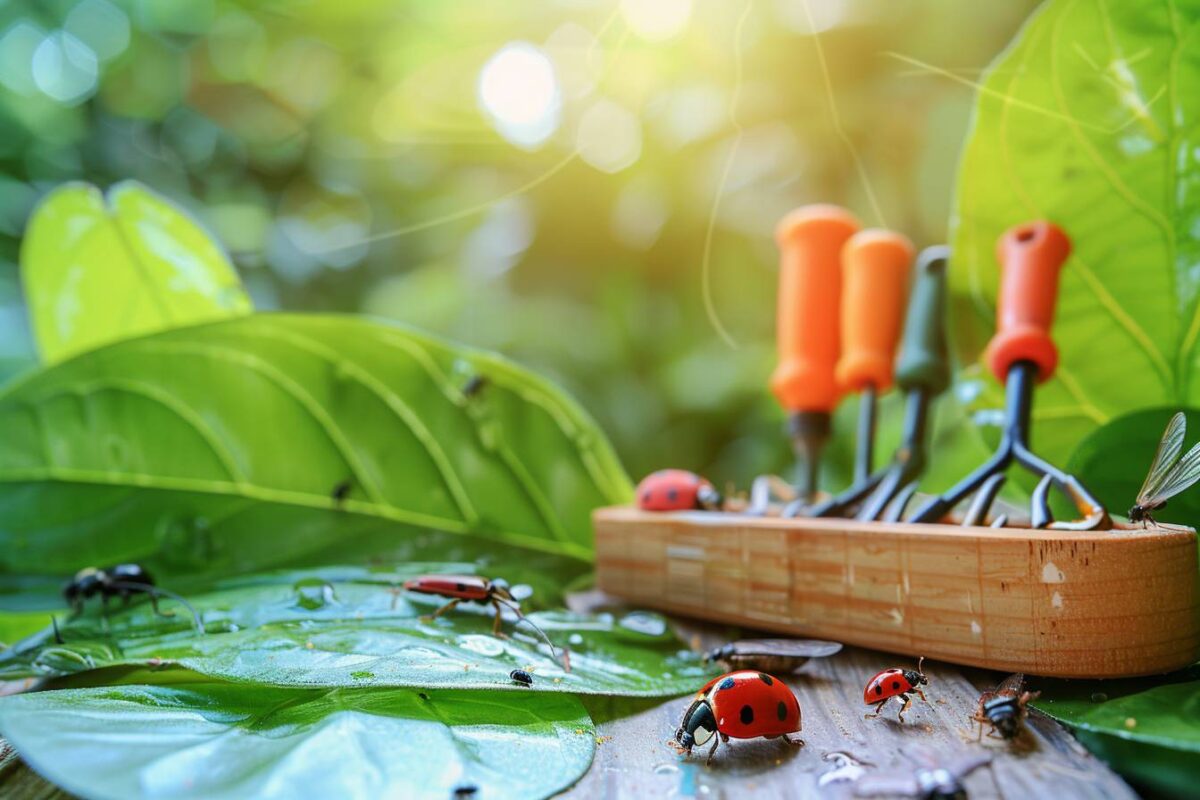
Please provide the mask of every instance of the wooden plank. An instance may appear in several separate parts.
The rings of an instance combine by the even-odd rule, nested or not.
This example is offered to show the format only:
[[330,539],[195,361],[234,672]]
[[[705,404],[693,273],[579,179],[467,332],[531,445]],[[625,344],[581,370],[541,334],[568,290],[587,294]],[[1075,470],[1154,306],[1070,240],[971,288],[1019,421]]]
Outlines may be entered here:
[[[971,798],[1068,797],[1074,799],[1134,800],[1137,796],[1118,776],[1084,750],[1063,726],[1035,711],[1030,714],[1026,732],[1014,745],[990,738],[975,742],[976,725],[969,721],[982,689],[993,687],[1004,675],[926,662],[928,705],[916,700],[903,725],[896,722],[894,709],[877,719],[864,719],[863,687],[874,673],[889,666],[908,666],[876,651],[848,648],[831,658],[811,661],[787,681],[802,702],[804,748],[797,750],[773,740],[734,740],[720,748],[711,766],[706,766],[704,753],[681,759],[668,745],[691,698],[664,701],[633,701],[617,698],[588,698],[584,701],[596,722],[600,743],[592,769],[574,788],[560,796],[565,800],[614,800],[631,797],[729,798],[852,797],[852,783],[836,781],[822,784],[837,767],[837,754],[847,754],[864,764],[864,770],[912,769],[915,757],[928,756],[942,763],[961,754],[983,751],[993,755],[993,762],[970,775],[964,782]],[[677,626],[681,635],[704,648],[724,641],[712,627],[687,623]],[[572,607],[579,611],[612,602],[595,594],[573,598]]]
[[1057,677],[1104,678],[1157,674],[1184,667],[1200,658],[1200,583],[1196,573],[1197,541],[1193,529],[1171,526],[1086,532],[916,524],[862,523],[848,520],[756,518],[716,512],[650,513],[624,507],[598,510],[594,515],[598,550],[597,575],[601,589],[632,602],[691,617],[839,641],[986,668]]

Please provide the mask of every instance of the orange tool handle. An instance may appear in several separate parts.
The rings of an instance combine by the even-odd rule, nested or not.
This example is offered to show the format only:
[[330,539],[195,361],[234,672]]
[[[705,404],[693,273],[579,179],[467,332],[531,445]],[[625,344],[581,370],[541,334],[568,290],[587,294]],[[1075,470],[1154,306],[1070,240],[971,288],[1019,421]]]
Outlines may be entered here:
[[1059,354],[1050,334],[1054,316],[1061,268],[1071,251],[1070,238],[1057,226],[1047,221],[1035,221],[1013,227],[1001,236],[997,244],[997,257],[1003,269],[997,311],[997,331],[988,346],[986,356],[989,367],[998,380],[1004,382],[1013,363],[1030,360],[1038,367],[1039,382],[1049,379],[1056,369]]
[[861,225],[847,210],[831,205],[811,205],[796,209],[783,218],[777,227],[776,238],[781,254],[777,322],[778,364],[771,378],[771,388],[783,407],[790,412],[829,412],[835,407],[839,394],[835,371],[840,349],[841,249]]
[[836,369],[837,384],[845,391],[860,391],[871,386],[881,394],[893,383],[895,354],[902,327],[910,268],[914,253],[913,245],[905,236],[885,230],[872,229],[858,232],[847,241],[842,250],[841,356]]

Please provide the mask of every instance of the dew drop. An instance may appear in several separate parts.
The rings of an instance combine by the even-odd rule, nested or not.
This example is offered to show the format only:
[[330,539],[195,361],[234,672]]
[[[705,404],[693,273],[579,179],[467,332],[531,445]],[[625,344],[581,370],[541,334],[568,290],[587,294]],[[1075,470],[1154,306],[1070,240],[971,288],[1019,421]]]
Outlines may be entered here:
[[319,578],[306,578],[295,583],[293,587],[296,593],[296,605],[307,610],[317,610],[337,602],[332,585]]
[[618,624],[622,627],[640,634],[651,636],[663,636],[666,631],[666,622],[661,616],[645,612],[632,612],[622,617]]

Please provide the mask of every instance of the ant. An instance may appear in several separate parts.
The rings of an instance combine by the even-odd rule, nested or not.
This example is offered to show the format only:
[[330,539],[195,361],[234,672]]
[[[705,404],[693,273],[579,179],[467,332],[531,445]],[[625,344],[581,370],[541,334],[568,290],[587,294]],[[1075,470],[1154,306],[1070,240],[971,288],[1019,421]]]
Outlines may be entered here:
[[[154,579],[146,569],[136,564],[121,564],[103,569],[90,567],[80,570],[64,588],[62,594],[72,611],[72,619],[82,614],[86,600],[99,595],[101,602],[103,615],[107,615],[108,601],[114,597],[120,597],[127,606],[133,594],[144,594],[149,598],[154,614],[164,617],[174,617],[175,613],[162,611],[158,604],[158,597],[163,596],[176,600],[191,612],[197,632],[204,633],[204,627],[201,618],[192,605],[181,596],[156,586]],[[55,622],[56,638],[60,640]]]

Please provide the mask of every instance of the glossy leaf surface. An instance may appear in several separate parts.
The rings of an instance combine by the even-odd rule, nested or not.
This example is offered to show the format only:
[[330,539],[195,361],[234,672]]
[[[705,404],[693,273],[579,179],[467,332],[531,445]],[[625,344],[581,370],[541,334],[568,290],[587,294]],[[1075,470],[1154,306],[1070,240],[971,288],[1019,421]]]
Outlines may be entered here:
[[373,798],[389,796],[445,799],[461,784],[486,787],[487,797],[542,798],[570,786],[588,769],[594,750],[594,729],[579,700],[569,695],[527,693],[499,703],[489,692],[345,689],[307,690],[214,683],[186,683],[174,686],[136,685],[47,691],[0,699],[0,731],[39,773],[75,794],[90,798],[203,798],[286,797]]
[[[196,633],[188,610],[172,600],[159,601],[175,618],[156,617],[145,600],[104,619],[95,605],[82,617],[60,623],[62,645],[46,630],[0,654],[0,678],[53,677],[117,666],[181,666],[217,679],[283,686],[486,688],[529,692],[509,679],[513,668],[534,673],[533,691],[662,696],[693,692],[713,674],[670,630],[661,616],[645,613],[582,615],[565,612],[529,611],[529,619],[544,631],[560,653],[557,661],[536,631],[506,611],[501,637],[492,635],[493,607],[467,602],[435,619],[427,618],[447,600],[401,590],[404,578],[424,572],[465,572],[468,565],[415,565],[393,573],[349,567],[246,577],[226,582],[226,588],[188,597],[202,619],[206,634]],[[569,650],[569,673],[561,662],[563,650]],[[536,594],[526,602],[527,609],[535,607]]]

